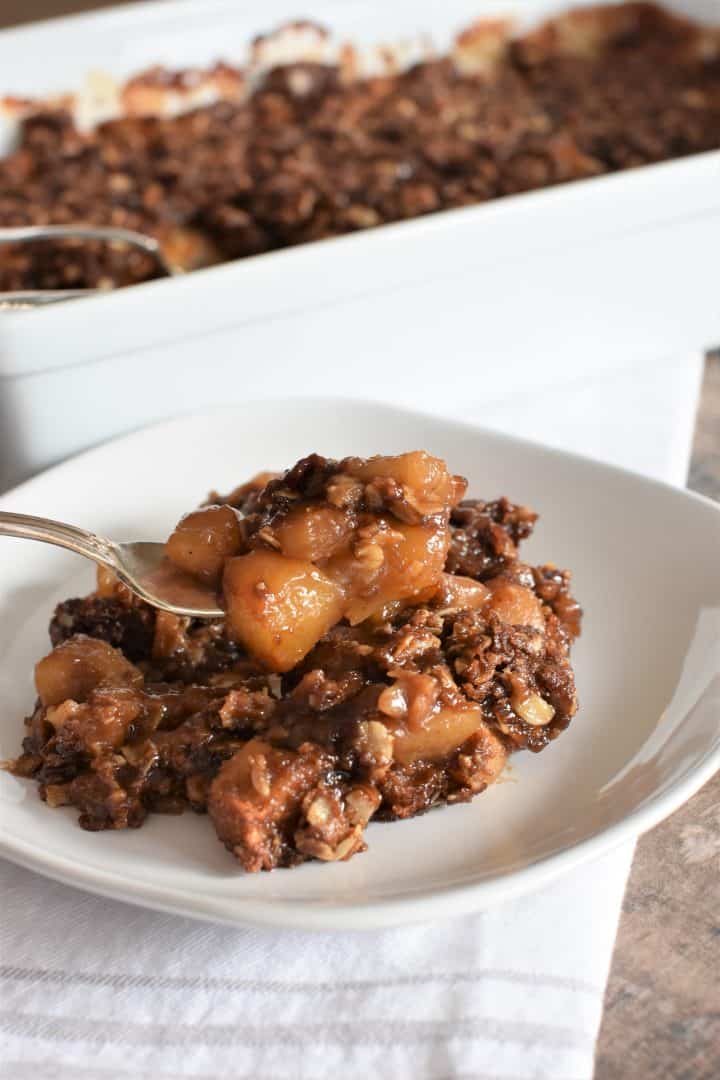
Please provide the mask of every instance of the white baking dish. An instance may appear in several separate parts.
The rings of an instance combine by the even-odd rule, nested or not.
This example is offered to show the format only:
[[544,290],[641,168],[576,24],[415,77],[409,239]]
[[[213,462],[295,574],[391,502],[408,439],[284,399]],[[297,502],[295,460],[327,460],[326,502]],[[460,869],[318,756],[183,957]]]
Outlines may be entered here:
[[[162,416],[218,403],[285,394],[353,393],[451,413],[459,400],[494,400],[521,384],[531,393],[534,386],[681,349],[694,351],[720,343],[720,151],[530,193],[224,265],[174,280],[159,281],[38,311],[4,314],[0,320],[0,488],[99,440]],[[0,33],[0,92],[39,95],[75,88],[92,67],[122,77],[155,62],[178,66],[241,58],[252,35],[301,14],[323,22],[345,37],[368,44],[428,30],[442,47],[455,31],[482,15],[516,15],[522,25],[570,5],[543,1],[447,0],[441,7],[430,0],[330,3],[269,0],[261,6],[230,0],[149,3]],[[720,25],[720,4],[675,0],[673,8]]]

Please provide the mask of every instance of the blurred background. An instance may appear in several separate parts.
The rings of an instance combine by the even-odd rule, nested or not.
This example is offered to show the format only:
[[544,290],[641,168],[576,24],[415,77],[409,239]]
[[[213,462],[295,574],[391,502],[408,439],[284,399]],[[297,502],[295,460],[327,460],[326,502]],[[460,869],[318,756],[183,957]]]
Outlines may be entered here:
[[118,0],[3,0],[0,4],[0,26],[8,26],[36,20],[86,11],[100,8],[113,6]]
[[[640,842],[630,882],[606,996],[595,1080],[614,1080],[629,1076],[667,1080],[717,1080],[718,1014],[708,1012],[711,1002],[711,969],[717,973],[717,947],[720,935],[710,899],[717,891],[716,851],[720,842],[720,831],[714,823],[720,792],[720,775],[691,802]],[[720,351],[707,362],[688,486],[720,500]],[[118,0],[0,0],[0,28],[115,6]],[[572,397],[577,379],[573,370],[563,398],[557,397],[551,409],[538,408],[538,425],[548,422],[544,433],[539,426],[527,434],[552,438],[557,401],[584,403],[587,413],[578,417],[578,429],[596,412],[603,413],[595,395],[603,370],[600,364],[586,397]],[[496,390],[494,420],[512,420],[515,398]],[[699,290],[705,277],[697,258],[678,270],[678,281],[686,275]],[[642,412],[657,396],[650,384],[644,397],[625,395],[625,408]],[[17,415],[2,412],[5,404],[0,393],[0,429],[19,423]],[[297,15],[311,15],[314,0],[297,0]],[[652,341],[663,340],[649,318],[642,331]],[[317,354],[318,324],[311,321],[312,335],[312,351]],[[57,427],[53,400],[49,412],[53,422],[44,426],[53,433]],[[256,3],[259,26],[265,26],[264,4]],[[533,368],[516,355],[517,371]],[[635,299],[626,318],[638,322],[631,309],[641,307]],[[664,278],[673,270],[672,265],[660,267]],[[586,452],[590,452],[590,435],[583,435]],[[693,289],[683,285],[683,295],[690,297]],[[607,338],[606,317],[599,327]],[[662,305],[658,305],[657,322],[662,322]],[[693,851],[707,850],[707,856],[696,857]],[[593,334],[587,334],[587,349],[593,344]],[[623,402],[623,394],[617,392],[616,407]],[[35,408],[35,399],[28,397],[28,409]],[[716,210],[708,229],[719,221]],[[14,88],[0,84],[0,94]],[[515,332],[522,337],[523,327],[515,325]],[[642,423],[637,424],[638,438],[642,438]],[[536,325],[527,336],[536,339]],[[608,275],[608,288],[612,292],[612,275]],[[601,434],[612,429],[608,420]],[[159,376],[162,393],[167,387]],[[138,0],[123,0],[129,6]]]

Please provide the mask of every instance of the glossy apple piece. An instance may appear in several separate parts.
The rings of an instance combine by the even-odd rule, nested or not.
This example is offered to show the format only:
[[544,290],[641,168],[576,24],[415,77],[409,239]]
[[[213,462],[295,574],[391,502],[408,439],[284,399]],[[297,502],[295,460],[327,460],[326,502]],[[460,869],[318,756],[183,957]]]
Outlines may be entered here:
[[352,535],[353,523],[349,515],[337,508],[323,504],[310,504],[291,510],[273,529],[274,536],[283,555],[292,558],[305,560],[321,565],[347,545]]
[[346,594],[344,613],[350,623],[354,625],[379,612],[390,602],[418,598],[429,589],[435,589],[443,570],[449,543],[448,529],[431,525],[410,525],[394,521],[389,528],[381,528],[353,544],[352,553],[334,558],[327,566],[327,574],[341,584]]
[[100,687],[142,687],[144,681],[142,673],[117,650],[102,640],[78,635],[59,645],[35,666],[36,688],[42,704],[46,706],[56,705],[70,699],[77,702],[85,702],[93,690]]
[[218,585],[221,580],[225,560],[239,552],[242,541],[242,534],[237,512],[231,507],[226,505],[206,507],[183,516],[166,543],[166,555],[175,566],[211,585]]
[[418,760],[434,761],[443,759],[457,749],[473,735],[482,726],[482,711],[479,705],[469,704],[461,707],[440,709],[428,716],[421,727],[400,729],[396,733],[394,747],[394,756],[396,761],[403,765],[410,764]]
[[226,564],[223,583],[228,633],[271,671],[281,673],[289,670],[303,658],[326,632],[342,617],[343,595],[339,586],[310,562],[286,557],[274,551],[257,550],[229,560]]
[[418,520],[423,517],[446,512],[462,498],[466,487],[464,479],[450,474],[444,461],[423,451],[414,451],[394,456],[379,455],[365,459],[349,459],[347,472],[366,483],[388,480],[399,486],[408,505],[406,509],[411,515],[407,520]]
[[541,602],[530,589],[502,578],[496,578],[485,583],[490,592],[485,611],[493,612],[506,623],[516,626],[528,626],[542,631],[545,626]]
[[485,606],[491,595],[490,591],[486,585],[467,576],[442,573],[436,591],[433,596],[429,598],[435,608],[442,614],[451,614],[455,612],[477,610]]

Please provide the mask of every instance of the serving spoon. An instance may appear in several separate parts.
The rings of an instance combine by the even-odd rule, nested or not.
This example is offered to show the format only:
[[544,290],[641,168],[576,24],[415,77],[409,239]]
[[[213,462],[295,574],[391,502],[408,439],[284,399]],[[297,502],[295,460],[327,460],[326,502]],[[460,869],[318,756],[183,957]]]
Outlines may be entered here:
[[166,557],[164,543],[142,541],[125,543],[117,543],[72,525],[40,517],[0,511],[0,535],[34,540],[59,546],[84,556],[109,569],[137,596],[154,607],[178,615],[207,619],[223,618],[226,612],[220,607],[216,591],[173,566]]
[[[79,240],[94,240],[137,249],[152,257],[165,276],[176,276],[184,272],[184,267],[170,258],[156,238],[140,232],[117,227],[76,224],[72,225],[53,225],[6,227],[0,228],[0,245],[70,239]],[[67,288],[0,292],[0,310],[22,310],[109,291],[96,288]]]

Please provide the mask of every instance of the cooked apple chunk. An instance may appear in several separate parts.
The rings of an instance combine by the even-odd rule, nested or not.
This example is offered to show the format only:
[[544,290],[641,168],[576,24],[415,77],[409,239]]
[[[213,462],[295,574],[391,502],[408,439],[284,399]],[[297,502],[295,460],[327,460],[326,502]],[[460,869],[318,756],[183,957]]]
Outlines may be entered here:
[[495,613],[505,622],[514,626],[528,626],[541,631],[544,626],[542,604],[535,594],[528,588],[502,578],[495,578],[485,583],[491,594],[487,602],[487,610]]
[[41,703],[45,706],[56,705],[67,700],[83,703],[94,689],[101,687],[142,687],[144,675],[119,651],[100,639],[79,635],[61,643],[35,666],[35,683]]
[[456,612],[480,609],[485,606],[491,594],[487,586],[469,577],[454,574],[442,573],[435,593],[429,598],[434,608],[444,615],[448,615]]
[[338,552],[348,545],[353,532],[353,521],[346,513],[334,507],[322,503],[303,505],[291,510],[273,530],[275,540],[283,554],[291,558],[302,559],[321,565]]
[[430,516],[445,514],[461,500],[466,488],[465,479],[450,474],[444,461],[423,451],[414,451],[396,456],[375,456],[367,459],[351,458],[342,463],[345,473],[366,483],[366,498],[372,507],[373,500],[379,505],[388,505],[401,520],[416,523]]
[[[441,460],[419,451],[406,454],[333,462],[312,454],[282,476],[271,480],[254,498],[253,509],[245,521],[246,545],[225,571],[224,594],[230,632],[251,654],[273,670],[286,671],[303,658],[325,632],[343,617],[353,626],[386,610],[389,604],[414,601],[433,594],[442,577],[450,541],[449,512],[464,492],[465,481],[451,475]],[[182,568],[198,574],[196,543],[188,556],[183,545],[198,519],[204,529],[204,515],[226,508],[212,508],[184,520],[169,543],[168,552]],[[173,555],[173,544],[179,547],[180,556]]]
[[480,706],[468,703],[464,706],[441,708],[429,715],[421,726],[413,728],[408,727],[396,731],[395,744],[395,759],[402,764],[409,764],[418,760],[432,761],[442,759],[457,749],[471,737],[482,724],[482,710]]
[[290,670],[308,653],[322,636],[342,617],[343,595],[339,586],[310,562],[286,557],[276,552],[257,550],[227,561],[223,583],[228,633],[271,671],[280,673]]
[[449,544],[448,528],[429,525],[411,525],[378,519],[360,529],[351,551],[330,561],[325,571],[342,585],[346,598],[343,614],[354,625],[379,612],[389,603],[400,600],[409,600],[435,588],[441,576]]
[[209,506],[188,514],[181,519],[165,545],[167,557],[176,567],[212,585],[220,584],[225,560],[239,553],[242,540],[241,526],[237,513],[231,506]]

